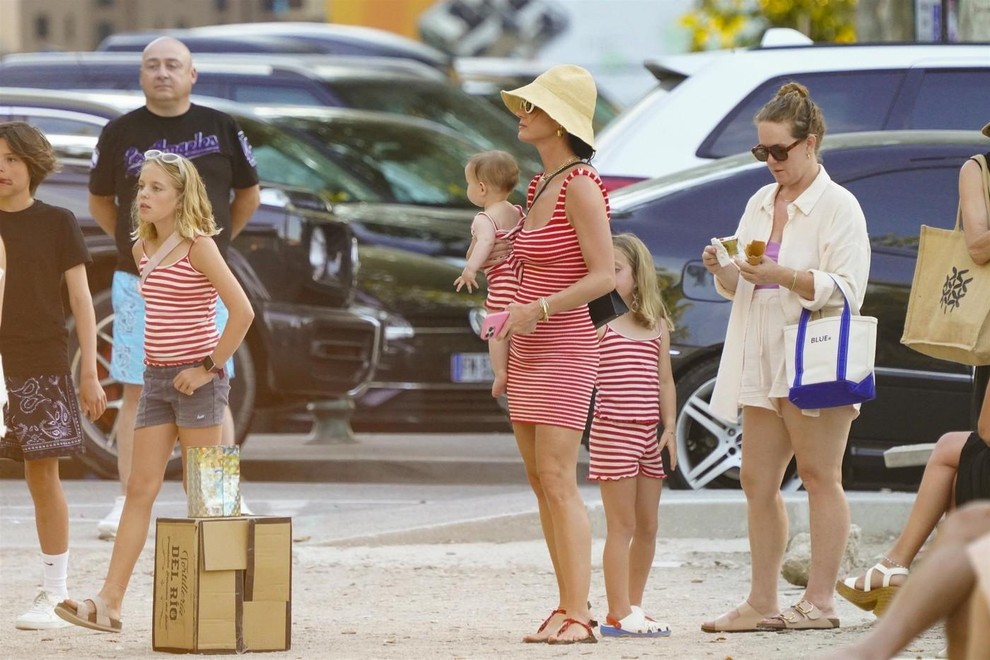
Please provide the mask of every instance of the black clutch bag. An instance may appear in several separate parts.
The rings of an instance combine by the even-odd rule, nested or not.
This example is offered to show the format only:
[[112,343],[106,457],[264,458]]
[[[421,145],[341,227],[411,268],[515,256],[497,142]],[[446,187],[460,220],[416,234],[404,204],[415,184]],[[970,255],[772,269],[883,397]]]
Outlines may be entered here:
[[595,327],[598,328],[612,320],[630,311],[627,306],[617,291],[613,289],[613,291],[589,302],[588,307],[589,315]]

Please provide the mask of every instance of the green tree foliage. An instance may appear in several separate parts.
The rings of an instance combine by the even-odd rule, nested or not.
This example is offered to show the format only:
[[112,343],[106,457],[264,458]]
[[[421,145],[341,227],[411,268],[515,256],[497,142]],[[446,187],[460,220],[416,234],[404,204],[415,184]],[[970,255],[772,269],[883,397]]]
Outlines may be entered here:
[[802,32],[817,42],[852,42],[856,40],[855,21],[857,0],[698,0],[696,9],[682,16],[680,23],[691,31],[692,50],[707,50],[719,48],[746,47],[758,44],[763,32],[770,27],[790,27]]

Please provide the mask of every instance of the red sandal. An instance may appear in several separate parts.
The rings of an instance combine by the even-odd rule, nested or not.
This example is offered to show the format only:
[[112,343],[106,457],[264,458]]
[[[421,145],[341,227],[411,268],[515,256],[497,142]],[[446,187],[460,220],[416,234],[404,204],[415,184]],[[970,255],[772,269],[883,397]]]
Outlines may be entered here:
[[[546,629],[553,617],[559,614],[566,614],[565,610],[561,608],[558,608],[553,610],[540,626],[535,634],[538,635]],[[535,636],[526,635],[522,640],[526,643],[545,643],[548,638],[535,638]]]
[[[547,639],[547,644],[556,644],[563,645],[581,643],[593,644],[598,642],[593,630],[592,626],[576,619],[570,618],[566,618],[555,635]],[[582,638],[573,640],[561,640],[557,637],[573,624],[579,625],[587,631],[588,635]]]

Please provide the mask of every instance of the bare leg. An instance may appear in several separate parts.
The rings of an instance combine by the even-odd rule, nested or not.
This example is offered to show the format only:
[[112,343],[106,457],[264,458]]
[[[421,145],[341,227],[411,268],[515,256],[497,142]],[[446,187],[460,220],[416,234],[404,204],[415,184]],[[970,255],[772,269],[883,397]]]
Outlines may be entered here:
[[[194,429],[177,428],[173,423],[136,429],[135,438],[143,450],[135,455],[132,471],[133,479],[129,480],[127,496],[106,579],[99,595],[106,603],[109,616],[119,620],[124,596],[135,566],[146,542],[153,505],[163,483],[165,469],[172,454],[177,434],[182,448],[183,463],[188,446],[214,446],[220,444],[221,426],[214,426]],[[70,605],[77,606],[72,600]]]
[[986,594],[976,588],[971,598],[968,609],[968,636],[965,660],[980,660],[984,658],[986,650],[990,648],[990,605]]
[[24,461],[25,478],[35,509],[35,520],[42,553],[50,555],[57,555],[67,552],[69,539],[68,508],[59,475],[59,458],[54,457]]
[[121,494],[126,495],[127,484],[131,469],[134,443],[135,421],[142,385],[123,384],[121,405],[115,422],[118,474],[121,487]]
[[720,628],[730,623],[746,604],[764,616],[772,616],[780,611],[777,592],[777,582],[788,538],[788,523],[786,511],[780,491],[780,485],[793,453],[783,420],[773,411],[746,405],[743,409],[743,430],[741,482],[747,501],[748,533],[751,557],[751,586],[746,602],[715,620],[704,624],[703,629]]
[[631,572],[631,544],[636,526],[637,515],[636,506],[638,477],[629,477],[615,480],[603,480],[599,482],[607,528],[606,539],[603,554],[603,569],[608,606],[608,614],[616,620],[620,620],[631,614],[630,588]]
[[[905,583],[884,617],[880,618],[869,634],[853,646],[836,652],[835,658],[864,660],[892,658],[916,636],[947,616],[952,617],[969,596],[975,582],[975,574],[966,554],[966,545],[990,531],[990,502],[973,502],[950,515],[943,524],[929,555]],[[950,657],[959,657],[952,645],[954,640],[950,636]]]
[[851,424],[857,413],[851,406],[822,409],[818,418],[808,417],[787,400],[781,404],[785,424],[795,452],[799,474],[808,493],[811,543],[811,564],[804,599],[815,605],[827,616],[834,616],[834,587],[848,538],[850,523],[850,511],[841,483],[841,466]]
[[658,508],[664,480],[656,478],[639,476],[636,479],[637,486],[635,510],[636,514],[635,528],[629,550],[629,598],[632,605],[642,606],[645,590],[655,555],[658,526]]
[[[535,426],[527,424],[513,424],[515,437],[526,471],[526,475],[537,500],[541,526],[556,578],[559,598],[555,609],[560,609],[565,599],[565,590],[567,586],[562,579],[561,570],[558,560],[552,518],[537,468],[535,430]],[[561,614],[554,614],[541,632],[523,637],[524,641],[533,642],[544,641],[559,628],[566,616]]]
[[788,520],[780,490],[780,485],[793,452],[782,421],[773,411],[746,406],[743,413],[744,433],[741,481],[747,500],[748,535],[751,553],[751,588],[747,599],[750,605],[761,612],[778,612],[777,581],[788,538]]
[[488,342],[491,363],[494,375],[495,376],[492,389],[492,396],[496,398],[506,393],[508,360],[509,348],[509,340],[493,339]]
[[[945,434],[939,439],[927,464],[912,508],[903,530],[887,553],[887,557],[903,566],[910,566],[942,517],[951,507],[957,470],[962,449],[969,435],[965,432],[951,432]],[[893,575],[889,583],[896,586],[904,583],[908,576]],[[874,571],[872,587],[881,587],[883,576]],[[856,581],[856,588],[864,589],[864,575]]]
[[235,425],[230,407],[229,405],[225,408],[222,426],[222,437],[221,444],[224,446],[233,446],[236,441]]
[[[582,431],[552,426],[536,425],[536,457],[537,469],[552,521],[560,578],[563,584],[561,607],[567,611],[567,617],[584,622],[589,622],[588,596],[590,589],[591,553],[591,533],[588,513],[577,486],[576,471]],[[552,634],[548,640],[568,641],[584,637],[590,634],[581,626],[571,626],[561,635]]]

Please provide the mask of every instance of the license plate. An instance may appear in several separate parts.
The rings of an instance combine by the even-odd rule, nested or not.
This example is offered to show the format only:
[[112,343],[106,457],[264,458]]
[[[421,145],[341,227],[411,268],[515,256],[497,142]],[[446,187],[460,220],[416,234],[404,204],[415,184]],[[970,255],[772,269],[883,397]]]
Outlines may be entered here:
[[494,378],[488,353],[454,353],[451,357],[451,381],[458,383],[474,383],[491,382]]

